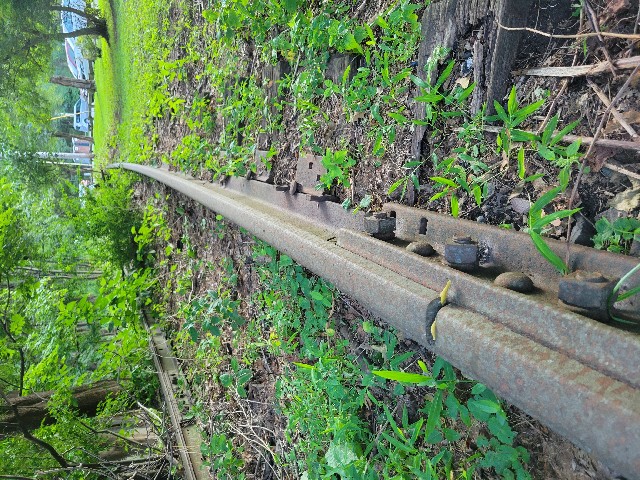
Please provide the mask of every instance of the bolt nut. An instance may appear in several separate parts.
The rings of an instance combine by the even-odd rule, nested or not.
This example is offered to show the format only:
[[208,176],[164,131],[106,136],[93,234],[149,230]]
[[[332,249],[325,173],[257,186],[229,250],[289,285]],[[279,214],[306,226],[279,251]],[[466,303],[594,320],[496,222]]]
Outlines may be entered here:
[[559,283],[558,298],[561,304],[578,313],[598,320],[605,321],[609,321],[608,304],[608,300],[612,293],[616,282],[606,278],[598,272],[591,272],[577,271],[561,279]]
[[478,266],[478,247],[477,243],[473,242],[469,236],[455,236],[450,243],[445,244],[444,255],[445,262],[450,266],[456,269],[469,272],[475,270]]
[[386,213],[382,213],[384,215],[376,214],[364,217],[364,230],[371,235],[379,239],[385,240],[395,238],[396,219],[392,217],[388,217]]

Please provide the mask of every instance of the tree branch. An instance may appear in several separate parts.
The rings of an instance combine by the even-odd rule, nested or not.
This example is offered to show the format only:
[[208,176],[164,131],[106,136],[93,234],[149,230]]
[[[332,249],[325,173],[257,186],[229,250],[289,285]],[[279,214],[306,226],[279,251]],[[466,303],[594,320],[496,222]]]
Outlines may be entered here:
[[96,25],[102,26],[106,26],[106,23],[104,19],[90,14],[86,12],[72,7],[59,5],[51,5],[49,8],[50,10],[55,11],[67,12],[72,13],[88,20]]
[[0,395],[12,410],[19,428],[23,434],[24,438],[45,450],[52,456],[61,467],[66,468],[71,466],[64,457],[62,457],[52,445],[44,441],[33,436],[29,430],[25,428],[20,418],[20,414],[17,406],[12,403],[6,395],[0,386]]

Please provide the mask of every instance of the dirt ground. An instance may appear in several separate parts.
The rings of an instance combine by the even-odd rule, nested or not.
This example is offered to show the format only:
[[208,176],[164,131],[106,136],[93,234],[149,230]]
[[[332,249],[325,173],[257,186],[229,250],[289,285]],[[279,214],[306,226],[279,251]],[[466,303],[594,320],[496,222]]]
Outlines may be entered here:
[[[596,134],[605,107],[595,92],[594,84],[610,99],[616,96],[627,79],[630,70],[619,71],[614,75],[608,70],[597,76],[568,79],[549,77],[515,76],[513,82],[520,92],[530,92],[521,102],[533,101],[534,92],[549,91],[550,95],[545,107],[521,127],[534,132],[545,117],[559,112],[566,123],[582,119],[574,134],[592,137]],[[640,169],[637,156],[627,151],[596,147],[588,159],[589,172],[580,183],[573,207],[580,206],[587,225],[592,225],[600,215],[624,215],[637,217],[640,210],[638,202],[621,200],[620,195],[639,187]],[[232,257],[239,279],[238,288],[241,295],[248,298],[257,286],[251,252],[252,239],[231,226],[222,240],[211,238],[211,231],[197,228],[204,220],[213,222],[215,214],[173,193],[169,198],[168,223],[172,229],[172,242],[177,245],[186,234],[199,258],[213,265],[220,265],[223,258]],[[578,448],[512,406],[509,410],[510,420],[518,434],[517,442],[531,453],[530,472],[537,479],[606,479],[619,478],[586,452]],[[543,176],[538,180],[523,186],[514,171],[497,170],[491,181],[490,195],[480,208],[464,197],[460,209],[460,217],[496,225],[510,224],[517,230],[526,225],[526,215],[514,207],[513,198],[533,200],[556,185],[558,170],[539,159],[532,158],[530,168]],[[580,43],[580,48],[571,48],[571,41],[550,39],[527,33],[520,48],[514,69],[521,71],[529,68],[594,64],[604,60],[607,55],[615,59],[632,57],[640,54],[638,42],[607,38],[602,45],[597,38],[589,37]],[[366,195],[373,196],[373,209],[388,201],[407,201],[387,193],[390,184],[397,178],[402,166],[410,157],[411,131],[403,131],[378,165],[376,159],[365,158],[355,167],[352,189],[334,189],[341,202],[351,196],[356,203]],[[254,367],[257,372],[250,396],[259,405],[251,415],[256,425],[282,429],[282,421],[269,405],[273,394],[274,375],[282,370],[284,359],[265,358]],[[336,147],[345,143],[368,145],[372,140],[367,137],[361,121],[346,123],[340,107],[330,96],[319,105],[329,120],[316,131],[322,147]],[[591,1],[599,23],[603,28],[632,34],[638,13],[638,3],[627,0]],[[300,138],[297,128],[287,126],[277,139],[281,147],[273,163],[276,183],[286,183],[294,178]],[[168,298],[169,311],[175,311],[179,303],[204,293],[209,285],[215,285],[225,273],[214,268],[194,272],[191,288],[183,293],[175,293]],[[188,126],[169,116],[156,122],[159,154],[169,154],[188,132]],[[633,128],[640,128],[639,95],[640,84],[636,77],[621,95],[616,108]],[[347,336],[356,349],[362,346],[362,339],[354,338],[348,322],[372,317],[349,298],[342,298],[335,312],[346,324],[337,334]],[[210,87],[205,77],[197,80],[203,69],[195,66],[184,81],[172,83],[170,93],[181,98],[206,94]],[[435,173],[427,163],[418,175],[423,189],[416,195],[415,206],[448,213],[448,206],[445,201],[428,202],[434,191],[428,179]],[[207,390],[195,393],[207,399],[209,408],[216,410],[228,409],[223,396],[212,383]],[[606,139],[630,140],[630,134],[613,117],[603,125]],[[568,16],[561,28],[566,31],[588,30],[588,18]],[[536,29],[549,31],[555,26],[551,11],[539,10]],[[452,122],[443,131],[448,149],[452,150],[460,144],[454,130],[459,126]],[[155,184],[143,184],[139,190],[141,204],[147,203],[159,189]],[[469,51],[468,39],[461,39],[453,55],[461,63]],[[368,2],[359,14],[364,18],[380,10],[379,2]],[[295,125],[295,112],[284,108],[283,125]],[[256,57],[248,57],[245,66],[249,71],[262,68]],[[428,152],[443,138],[423,140],[423,151]],[[566,226],[562,223],[553,233],[556,238],[566,238]],[[256,459],[255,471],[266,470],[260,459]],[[560,198],[558,208],[566,208],[569,199]],[[488,154],[489,161],[500,164],[499,156]],[[417,346],[405,341],[405,349],[420,350]],[[181,53],[178,47],[172,54],[177,59]],[[201,18],[194,14],[193,23],[202,22]],[[178,272],[188,267],[178,264]]]

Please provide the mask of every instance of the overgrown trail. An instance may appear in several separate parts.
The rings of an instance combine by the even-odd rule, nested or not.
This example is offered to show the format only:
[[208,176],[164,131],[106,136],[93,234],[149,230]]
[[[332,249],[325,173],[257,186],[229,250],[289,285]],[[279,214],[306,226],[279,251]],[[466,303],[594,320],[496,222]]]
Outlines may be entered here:
[[[514,62],[493,78],[491,56],[501,49],[496,19],[506,26],[520,24],[482,10],[457,8],[456,2],[326,2],[309,4],[262,2],[146,2],[138,8],[117,0],[109,6],[119,25],[110,50],[105,44],[97,91],[105,115],[95,153],[105,161],[162,162],[209,182],[235,176],[258,178],[327,200],[334,196],[347,209],[376,212],[388,201],[414,205],[458,217],[527,232],[544,261],[561,271],[568,269],[564,255],[548,254],[546,236],[630,254],[638,248],[640,202],[634,129],[637,82],[628,79],[637,54],[637,39],[611,36],[549,39],[534,32],[518,32],[520,47],[508,42]],[[137,202],[146,209],[140,254],[157,272],[156,315],[174,334],[174,346],[196,400],[190,414],[204,433],[203,453],[213,478],[484,478],[612,478],[616,474],[519,411],[500,402],[486,387],[463,379],[449,365],[383,325],[359,305],[278,252],[191,201],[149,182],[136,187]],[[597,31],[634,35],[635,10],[626,2],[593,2],[579,9],[533,1],[523,22],[539,31],[572,35]],[[432,376],[431,384],[383,381],[372,369]],[[591,150],[581,138],[600,138]],[[579,68],[592,64],[600,66],[586,75]],[[444,33],[439,14],[453,30]],[[618,65],[613,75],[607,57]]]

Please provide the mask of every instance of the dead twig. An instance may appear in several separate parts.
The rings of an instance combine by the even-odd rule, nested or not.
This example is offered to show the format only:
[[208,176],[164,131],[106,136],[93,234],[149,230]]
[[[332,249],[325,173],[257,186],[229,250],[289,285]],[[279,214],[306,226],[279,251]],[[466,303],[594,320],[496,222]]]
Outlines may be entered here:
[[605,45],[603,37],[601,32],[599,26],[597,19],[597,15],[590,5],[588,0],[583,0],[583,7],[586,12],[593,29],[598,35],[597,35],[600,45],[609,64],[609,66],[614,77],[618,75],[617,74],[613,62],[608,50]]
[[[602,132],[603,127],[612,109],[622,96],[622,95],[628,87],[640,68],[638,64],[629,76],[616,95],[603,115],[594,135],[594,140],[590,145],[584,156],[575,182],[574,183],[569,200],[567,209],[572,210],[579,185],[581,181],[589,156],[595,147],[598,138]],[[567,247],[566,251],[565,262],[568,266],[570,253],[571,222],[569,220],[568,225],[566,240]]]
[[552,34],[528,27],[508,27],[497,22],[499,28],[509,31],[526,31],[550,38],[565,39],[580,39],[599,36],[625,39],[640,40],[640,34],[627,34],[611,32],[590,33],[578,34]]
[[611,163],[609,162],[605,162],[602,166],[609,169],[625,175],[631,178],[635,179],[640,180],[640,174],[630,171],[619,166]]
[[[638,140],[638,135],[631,125],[627,122],[619,111],[615,108],[611,107],[611,112],[620,125],[627,131],[634,140]],[[591,80],[587,79],[587,83],[598,96],[607,109],[612,105],[607,95],[594,83]]]
[[[640,152],[640,142],[636,142],[620,140],[604,139],[594,139],[594,137],[589,137],[567,134],[560,141],[561,143],[566,144],[578,141],[585,145],[591,145],[595,142],[595,146],[599,146],[603,147]],[[503,127],[489,126],[484,125],[483,131],[491,133],[500,133]],[[526,133],[536,135],[536,132],[524,131]],[[457,132],[463,130],[458,128],[453,130]],[[557,130],[554,134],[558,134]]]
[[[610,65],[608,61],[604,61],[596,64],[562,67],[540,67],[523,70],[513,71],[514,75],[540,76],[549,77],[574,77],[599,74],[610,69]],[[613,61],[614,67],[619,70],[625,70],[634,68],[640,64],[640,56],[633,56],[635,57],[623,58]]]

